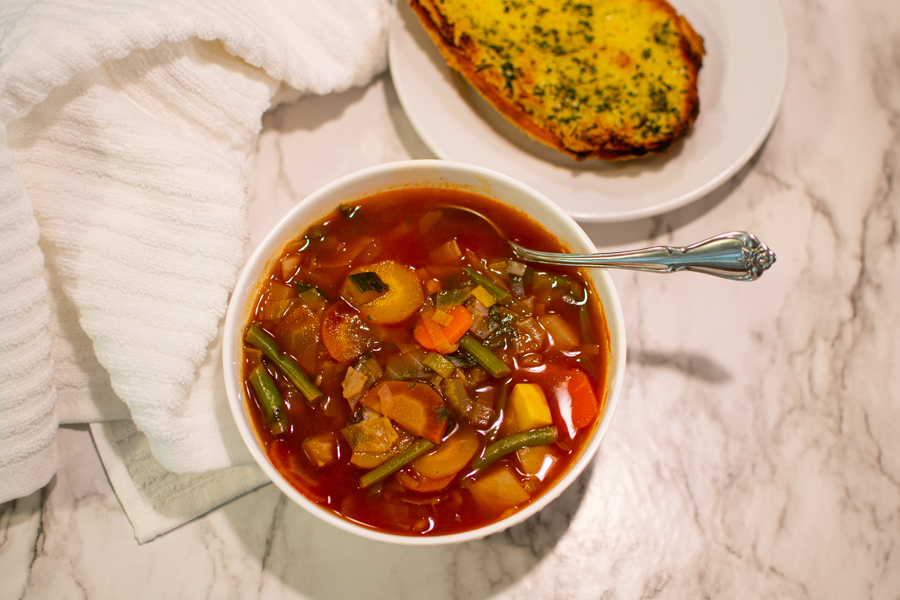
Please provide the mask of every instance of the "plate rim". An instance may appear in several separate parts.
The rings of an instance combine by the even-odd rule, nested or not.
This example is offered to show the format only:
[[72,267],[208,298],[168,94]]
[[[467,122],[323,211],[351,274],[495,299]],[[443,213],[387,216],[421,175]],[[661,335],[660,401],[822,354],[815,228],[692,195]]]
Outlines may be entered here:
[[[767,22],[771,28],[766,37],[767,44],[774,48],[771,65],[764,71],[770,74],[768,84],[770,91],[768,109],[757,131],[752,135],[743,150],[735,154],[733,160],[707,181],[680,195],[645,206],[632,209],[586,212],[557,202],[566,213],[581,223],[613,223],[630,221],[657,216],[678,209],[710,194],[732,178],[746,165],[759,150],[771,132],[779,116],[786,87],[789,58],[787,31],[783,12],[778,0],[757,0],[752,3],[755,9],[770,12]],[[398,99],[412,127],[428,148],[441,159],[472,163],[482,167],[499,170],[496,165],[466,159],[446,151],[432,134],[432,128],[426,125],[410,94],[407,81],[398,65],[404,64],[397,49],[399,37],[408,35],[404,29],[405,21],[400,4],[406,4],[405,10],[415,17],[405,0],[398,0],[393,8],[388,38],[388,55],[389,67]],[[706,0],[710,4],[725,13],[734,6],[733,0]],[[730,66],[728,58],[737,59],[741,49],[724,51],[723,68]],[[476,118],[483,121],[469,101],[460,94],[460,101],[469,107]],[[496,132],[497,137],[513,143],[500,132]],[[616,193],[605,193],[606,198],[614,198]],[[534,181],[525,181],[536,188]],[[544,188],[542,192],[552,197]]]

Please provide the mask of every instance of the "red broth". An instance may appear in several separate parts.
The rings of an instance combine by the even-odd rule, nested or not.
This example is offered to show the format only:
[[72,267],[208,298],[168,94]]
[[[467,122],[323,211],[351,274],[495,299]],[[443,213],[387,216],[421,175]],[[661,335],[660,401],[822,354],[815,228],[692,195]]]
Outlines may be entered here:
[[[400,535],[443,535],[471,530],[495,522],[523,508],[550,489],[580,455],[603,415],[610,341],[601,307],[589,279],[580,270],[525,265],[515,260],[506,241],[477,218],[445,207],[466,205],[490,217],[522,246],[562,252],[562,244],[526,215],[488,198],[458,189],[415,188],[387,191],[342,206],[286,246],[258,294],[253,318],[245,331],[264,334],[308,376],[312,401],[287,376],[280,364],[247,340],[244,346],[245,391],[254,429],[275,468],[302,494],[321,507],[348,520],[376,530]],[[373,483],[374,473],[416,449],[425,453]],[[486,464],[485,457],[512,446],[514,450]],[[284,408],[263,411],[275,394]]]

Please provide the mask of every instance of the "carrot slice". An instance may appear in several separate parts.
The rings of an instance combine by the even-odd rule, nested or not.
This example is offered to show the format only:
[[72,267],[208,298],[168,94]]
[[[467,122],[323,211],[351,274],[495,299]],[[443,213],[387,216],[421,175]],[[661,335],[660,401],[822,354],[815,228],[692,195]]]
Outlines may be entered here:
[[402,381],[383,381],[372,388],[359,400],[362,405],[383,415],[415,435],[425,438],[436,444],[440,443],[448,424],[448,417],[441,397],[431,386],[421,383]]
[[464,468],[468,465],[478,450],[479,443],[474,429],[462,426],[444,440],[433,450],[415,459],[411,464],[412,469],[420,476],[427,479],[434,479],[453,478]]
[[457,344],[473,323],[473,316],[466,307],[461,305],[456,307],[448,313],[452,320],[446,325],[442,325],[431,318],[433,311],[425,310],[417,322],[413,332],[415,338],[424,348],[444,354],[449,354],[457,349]]
[[[375,264],[358,267],[351,271],[341,287],[340,296],[359,310],[367,322],[378,324],[395,324],[403,321],[414,314],[421,306],[424,301],[424,295],[421,282],[414,269],[392,260],[387,260]],[[361,293],[349,277],[367,272],[374,273],[388,288],[382,292],[369,291]]]
[[436,479],[425,478],[414,471],[399,471],[396,476],[399,483],[408,490],[423,493],[439,491],[447,487],[454,480],[455,475],[445,477]]
[[342,363],[348,363],[357,358],[376,345],[376,336],[357,311],[343,303],[339,302],[328,308],[324,313],[322,325],[322,340],[329,355],[336,361]]

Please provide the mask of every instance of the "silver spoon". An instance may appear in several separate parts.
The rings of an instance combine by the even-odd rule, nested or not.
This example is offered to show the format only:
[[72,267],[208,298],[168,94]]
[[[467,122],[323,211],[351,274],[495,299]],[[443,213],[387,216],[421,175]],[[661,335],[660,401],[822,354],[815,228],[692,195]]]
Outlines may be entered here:
[[[658,246],[636,250],[606,253],[578,254],[548,253],[524,248],[510,241],[510,245],[515,255],[525,261],[544,264],[579,267],[601,267],[665,273],[687,270],[734,280],[751,281],[758,279],[776,260],[776,255],[750,232],[730,232],[721,234],[685,247]],[[488,218],[477,211],[463,207],[445,207],[456,209],[479,217],[503,237],[508,238],[501,229]]]

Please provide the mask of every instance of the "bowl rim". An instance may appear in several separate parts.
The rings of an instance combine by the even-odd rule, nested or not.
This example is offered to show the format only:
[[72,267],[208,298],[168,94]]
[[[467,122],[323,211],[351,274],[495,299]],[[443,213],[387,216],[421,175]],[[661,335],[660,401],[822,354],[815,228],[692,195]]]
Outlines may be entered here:
[[[333,181],[308,195],[287,212],[259,243],[241,269],[229,301],[223,331],[223,371],[226,395],[235,424],[245,445],[256,463],[285,495],[315,516],[343,530],[371,540],[403,545],[420,546],[451,544],[475,540],[500,532],[529,518],[544,508],[570,486],[593,459],[611,424],[622,390],[626,357],[626,349],[623,312],[612,279],[605,269],[588,269],[606,319],[610,338],[610,359],[604,412],[590,440],[570,467],[552,487],[524,508],[505,518],[476,529],[452,534],[413,536],[383,532],[338,516],[314,503],[297,490],[277,471],[263,451],[247,415],[243,391],[235,372],[241,357],[240,333],[244,327],[248,307],[261,280],[260,273],[267,273],[285,244],[311,223],[318,221],[352,195],[341,191],[368,181],[388,178],[392,175],[426,173],[433,177],[436,171],[442,176],[476,178],[488,187],[476,191],[528,213],[525,209],[490,192],[495,187],[511,188],[556,220],[556,224],[566,230],[566,236],[551,232],[568,245],[572,252],[596,252],[592,241],[578,224],[554,202],[529,186],[502,174],[475,165],[445,160],[419,159],[385,163],[355,171]],[[374,186],[356,199],[394,186]],[[416,187],[428,184],[410,183],[395,187]]]

